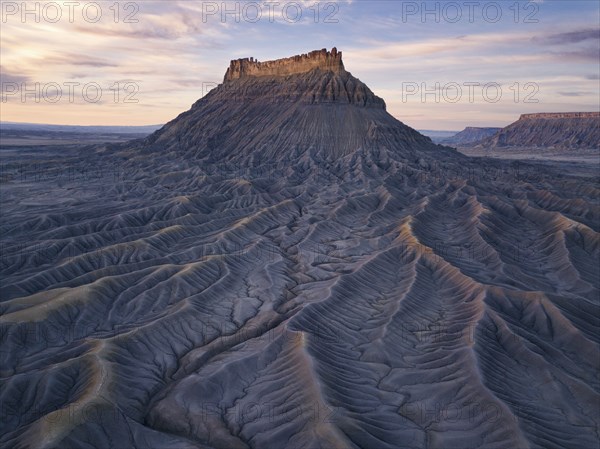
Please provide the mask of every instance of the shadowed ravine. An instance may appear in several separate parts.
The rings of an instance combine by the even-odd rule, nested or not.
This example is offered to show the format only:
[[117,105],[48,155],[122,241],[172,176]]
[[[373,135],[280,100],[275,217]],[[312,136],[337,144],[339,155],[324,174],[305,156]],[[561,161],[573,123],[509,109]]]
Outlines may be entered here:
[[[597,179],[564,173],[546,166],[467,158],[448,148],[438,146],[386,113],[384,102],[348,73],[311,68],[309,72],[228,80],[155,135],[130,143],[42,153],[6,152],[2,196],[1,373],[1,446],[23,448],[453,448],[591,448],[599,446],[599,194]],[[75,173],[70,176],[25,176],[34,162],[45,173]]]

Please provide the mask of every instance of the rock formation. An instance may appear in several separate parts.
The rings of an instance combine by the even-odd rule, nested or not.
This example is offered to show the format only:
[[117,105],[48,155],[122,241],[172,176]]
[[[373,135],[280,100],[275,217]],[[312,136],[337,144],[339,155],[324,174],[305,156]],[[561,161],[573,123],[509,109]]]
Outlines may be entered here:
[[485,138],[492,136],[502,129],[501,128],[485,127],[486,128],[476,127],[466,127],[464,130],[448,138],[441,140],[440,144],[462,146],[473,144],[480,141]]
[[515,122],[502,129],[492,136],[479,142],[478,146],[484,149],[499,150],[510,148],[537,149],[546,150],[600,150],[600,112],[572,112],[570,113],[546,113],[524,114]]
[[212,160],[233,158],[238,161],[258,158],[276,160],[285,154],[309,151],[320,152],[326,157],[335,159],[369,147],[384,145],[411,153],[417,148],[433,151],[444,151],[428,138],[400,122],[387,112],[384,100],[378,97],[363,83],[343,68],[341,53],[334,48],[330,53],[324,50],[280,60],[261,63],[254,62],[250,59],[232,61],[224,82],[194,104],[190,110],[182,114],[146,140],[143,147],[163,152],[172,150],[181,153],[192,153],[198,157],[210,156]]

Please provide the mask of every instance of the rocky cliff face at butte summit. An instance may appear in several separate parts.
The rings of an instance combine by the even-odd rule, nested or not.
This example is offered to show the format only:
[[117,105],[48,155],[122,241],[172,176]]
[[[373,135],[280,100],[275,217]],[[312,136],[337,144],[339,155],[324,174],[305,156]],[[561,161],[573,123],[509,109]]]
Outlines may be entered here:
[[[27,198],[16,181],[4,183],[0,228],[3,246],[1,300],[1,400],[4,408],[0,443],[3,447],[302,448],[589,448],[598,446],[598,412],[599,192],[595,180],[530,164],[471,159],[438,145],[387,113],[384,101],[344,68],[341,52],[324,50],[274,62],[232,61],[223,83],[153,135],[131,142],[36,156],[49,167],[76,172],[87,167],[119,167],[121,175],[82,182],[43,180],[29,185]],[[51,261],[35,252],[40,247],[53,249]]]

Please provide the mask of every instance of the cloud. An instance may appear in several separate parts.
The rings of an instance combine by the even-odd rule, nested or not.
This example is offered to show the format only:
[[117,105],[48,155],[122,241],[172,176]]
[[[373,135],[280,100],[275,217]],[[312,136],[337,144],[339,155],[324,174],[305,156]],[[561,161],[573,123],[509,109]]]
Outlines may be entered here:
[[201,16],[197,14],[190,14],[177,5],[170,11],[155,5],[155,9],[140,14],[137,23],[117,23],[107,22],[94,24],[88,23],[80,23],[73,29],[77,32],[101,37],[105,39],[117,37],[136,39],[151,39],[173,41],[188,36],[197,36],[204,35],[210,29],[206,23],[202,23]]
[[0,82],[3,83],[18,83],[16,84],[26,83],[30,81],[30,77],[20,74],[15,74],[8,71],[2,66],[0,66]]
[[100,68],[101,67],[118,67],[118,64],[109,61],[80,54],[74,53],[65,53],[59,56],[51,56],[45,58],[45,63],[60,65],[64,65],[87,66]]
[[559,95],[569,97],[578,97],[588,95],[584,92],[558,92]]
[[173,83],[174,84],[183,87],[192,87],[197,88],[201,87],[203,82],[202,81],[198,79],[191,78],[189,79],[173,79],[169,81]]
[[167,27],[154,26],[147,28],[132,29],[101,27],[78,26],[75,30],[82,33],[106,37],[119,37],[137,39],[177,40],[184,34],[175,29]]
[[546,45],[551,45],[572,44],[592,40],[600,41],[600,28],[591,28],[580,30],[547,35],[542,37],[533,37],[534,42]]
[[555,56],[560,60],[564,60],[582,62],[592,62],[597,63],[600,58],[600,48],[596,47],[597,48],[588,48],[576,50],[570,50],[558,52],[551,52],[551,54]]
[[85,26],[78,26],[75,31],[87,34],[103,36],[104,37],[121,37],[137,39],[155,39],[174,40],[180,36],[167,28],[148,29],[138,29],[132,30],[109,28],[92,28]]

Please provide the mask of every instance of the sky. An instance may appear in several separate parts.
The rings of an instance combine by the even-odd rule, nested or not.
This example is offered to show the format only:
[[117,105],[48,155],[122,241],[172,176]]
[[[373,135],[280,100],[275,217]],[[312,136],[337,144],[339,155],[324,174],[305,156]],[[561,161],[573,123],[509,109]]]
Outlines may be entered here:
[[2,0],[0,67],[2,90],[0,117],[2,121],[80,125],[146,125],[167,123],[221,82],[231,59],[250,57],[263,61],[291,56],[322,48],[342,50],[345,68],[386,101],[388,111],[401,121],[417,129],[460,130],[467,126],[505,126],[517,120],[521,113],[542,112],[597,111],[600,107],[600,2],[568,0],[506,1],[323,1],[268,2],[137,1],[14,2]]

